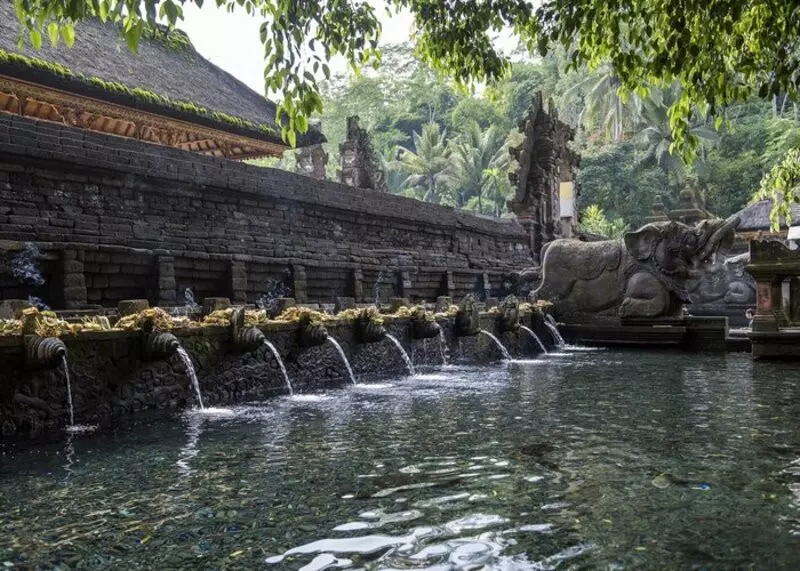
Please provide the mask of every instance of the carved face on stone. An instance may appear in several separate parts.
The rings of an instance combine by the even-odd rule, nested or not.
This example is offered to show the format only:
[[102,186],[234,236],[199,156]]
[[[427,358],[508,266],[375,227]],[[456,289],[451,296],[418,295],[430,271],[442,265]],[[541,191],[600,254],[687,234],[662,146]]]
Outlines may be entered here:
[[727,219],[704,220],[693,226],[671,221],[648,224],[636,231],[627,233],[623,238],[627,251],[640,263],[650,267],[658,277],[667,282],[678,284],[702,278],[709,265],[713,263],[716,253],[721,249],[727,249],[732,245],[738,223],[738,216]]

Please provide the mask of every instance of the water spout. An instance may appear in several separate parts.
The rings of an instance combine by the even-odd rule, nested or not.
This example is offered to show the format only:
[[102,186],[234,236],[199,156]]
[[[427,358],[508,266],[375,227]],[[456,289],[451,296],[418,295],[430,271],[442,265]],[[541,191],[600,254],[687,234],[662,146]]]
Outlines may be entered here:
[[264,346],[265,345],[270,349],[276,360],[284,377],[285,385],[287,389],[290,396],[294,394],[292,386],[285,366],[277,349],[271,342],[264,338],[262,342]]
[[182,347],[178,347],[176,352],[183,363],[195,394],[196,399],[201,410],[205,408],[203,403],[198,379],[191,359],[187,351]]
[[547,352],[546,348],[536,333],[532,330],[526,326],[520,324],[520,329],[526,331],[535,341],[538,345],[542,352],[546,354]]
[[397,338],[390,334],[386,333],[386,337],[392,341],[399,351],[401,355],[404,360],[410,375],[414,376],[416,373],[412,362],[409,356]]
[[67,400],[69,412],[70,427],[74,427],[74,412],[72,396],[71,385],[68,365],[66,353],[61,354],[61,364],[64,374],[67,392]]
[[438,336],[439,340],[439,344],[441,359],[444,366],[448,365],[449,359],[449,348],[445,337],[443,328],[440,327]]
[[487,336],[494,341],[499,350],[503,353],[504,360],[509,361],[513,360],[510,354],[497,337],[491,333],[482,329],[478,332]]
[[341,346],[333,337],[329,336],[328,335],[327,340],[334,345],[338,352],[347,369],[350,379],[353,385],[357,384],[354,374],[348,359]]
[[556,323],[554,319],[551,314],[546,314],[545,320],[545,324],[548,328],[552,335],[554,341],[558,347],[562,347],[566,344],[565,341],[556,327]]

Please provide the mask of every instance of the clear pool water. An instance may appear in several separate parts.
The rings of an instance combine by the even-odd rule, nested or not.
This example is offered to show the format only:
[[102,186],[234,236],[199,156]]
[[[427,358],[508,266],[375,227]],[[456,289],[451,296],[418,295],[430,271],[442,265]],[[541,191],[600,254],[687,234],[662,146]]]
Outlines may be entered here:
[[417,569],[686,568],[800,568],[800,369],[792,365],[753,364],[747,356],[716,356],[658,352],[589,351],[568,347],[549,357],[487,368],[449,367],[380,383],[243,405],[230,411],[185,414],[103,434],[66,434],[61,444],[0,451],[0,565],[48,569]]

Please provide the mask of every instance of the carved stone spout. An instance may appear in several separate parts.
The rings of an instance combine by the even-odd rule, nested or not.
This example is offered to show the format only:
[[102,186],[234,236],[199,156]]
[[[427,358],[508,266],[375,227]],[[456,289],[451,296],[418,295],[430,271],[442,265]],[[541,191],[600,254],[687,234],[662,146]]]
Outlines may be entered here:
[[509,295],[504,300],[500,308],[501,312],[497,317],[497,327],[500,332],[515,332],[520,328],[519,317],[519,301],[515,296]]
[[142,356],[145,361],[154,361],[168,358],[177,352],[181,345],[177,337],[171,333],[154,331],[154,324],[152,320],[146,320],[142,326]]
[[411,334],[414,339],[425,339],[437,337],[439,335],[440,327],[438,323],[434,320],[432,315],[421,308],[419,308],[411,315]]
[[303,348],[308,348],[321,345],[326,342],[329,336],[328,331],[322,323],[313,321],[309,315],[303,315],[298,321],[298,344]]
[[67,353],[66,345],[57,337],[46,337],[32,336],[26,339],[26,357],[28,365],[32,368],[39,369],[48,369],[57,367]]
[[255,327],[245,327],[245,309],[240,307],[234,310],[231,315],[231,336],[235,348],[240,351],[245,352],[250,352],[255,350],[262,346],[265,340],[265,336],[263,332]]
[[379,342],[385,338],[387,332],[382,323],[376,319],[374,315],[369,312],[366,308],[354,322],[355,331],[354,332],[356,340],[360,344]]
[[480,314],[474,294],[468,294],[462,301],[457,312],[455,320],[455,334],[460,337],[469,336],[474,336],[478,334],[480,330]]

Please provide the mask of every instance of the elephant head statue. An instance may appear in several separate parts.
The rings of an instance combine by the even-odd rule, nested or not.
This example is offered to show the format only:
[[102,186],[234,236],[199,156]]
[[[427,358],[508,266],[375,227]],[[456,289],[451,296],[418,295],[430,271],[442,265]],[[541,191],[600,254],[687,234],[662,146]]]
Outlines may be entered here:
[[624,237],[626,251],[640,264],[650,269],[657,278],[679,294],[686,294],[692,283],[703,279],[715,261],[717,252],[731,247],[735,238],[735,231],[739,221],[737,215],[726,219],[718,219],[704,220],[693,226],[674,221],[650,223],[635,231],[626,233]]
[[683,301],[689,301],[694,282],[703,277],[720,249],[727,249],[733,242],[739,218],[734,216],[726,220],[717,219],[701,221],[694,226],[672,221],[650,223],[625,235],[622,239],[593,242],[563,239],[546,244],[541,268],[533,269],[526,273],[541,275],[540,284],[533,294],[536,298],[551,301],[559,319],[579,322],[589,320],[598,315],[632,318],[655,318],[681,315]]

